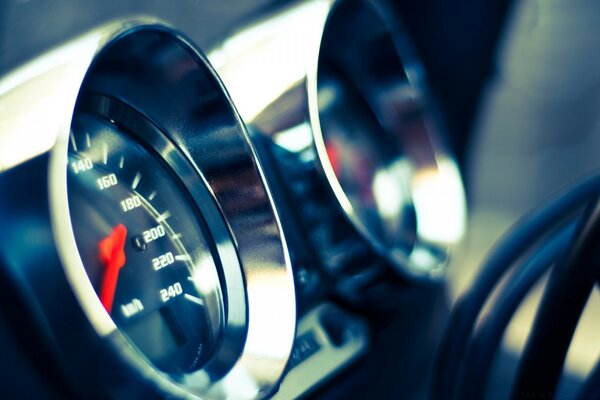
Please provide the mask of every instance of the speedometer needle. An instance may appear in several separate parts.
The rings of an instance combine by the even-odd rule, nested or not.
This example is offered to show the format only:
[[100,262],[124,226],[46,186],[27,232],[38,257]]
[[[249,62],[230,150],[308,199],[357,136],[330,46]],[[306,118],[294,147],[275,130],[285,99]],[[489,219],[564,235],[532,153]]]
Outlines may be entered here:
[[98,246],[99,250],[100,261],[105,265],[105,271],[100,294],[100,299],[107,312],[111,314],[120,269],[124,266],[126,259],[124,249],[127,233],[127,228],[122,224],[118,224],[109,235],[100,241]]

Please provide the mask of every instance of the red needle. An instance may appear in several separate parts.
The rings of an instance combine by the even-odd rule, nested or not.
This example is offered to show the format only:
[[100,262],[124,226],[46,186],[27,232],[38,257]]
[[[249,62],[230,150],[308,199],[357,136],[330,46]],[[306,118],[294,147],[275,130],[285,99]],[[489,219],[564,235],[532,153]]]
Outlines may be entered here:
[[118,224],[109,235],[100,241],[98,247],[100,260],[105,266],[106,270],[104,274],[104,278],[101,286],[100,299],[106,310],[111,314],[120,269],[124,266],[126,259],[124,249],[127,233],[127,228],[122,224]]

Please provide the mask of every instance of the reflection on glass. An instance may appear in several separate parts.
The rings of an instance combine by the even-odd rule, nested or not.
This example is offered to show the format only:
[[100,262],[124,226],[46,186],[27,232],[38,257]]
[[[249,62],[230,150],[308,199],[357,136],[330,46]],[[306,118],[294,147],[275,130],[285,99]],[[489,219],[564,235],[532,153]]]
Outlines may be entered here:
[[410,162],[400,157],[403,153],[399,142],[386,133],[360,92],[349,80],[324,68],[320,75],[319,92],[320,118],[327,155],[330,165],[339,183],[352,206],[354,214],[371,234],[387,247],[400,247],[407,251],[411,250],[415,240],[416,224],[414,211],[410,195],[410,185],[412,171]]

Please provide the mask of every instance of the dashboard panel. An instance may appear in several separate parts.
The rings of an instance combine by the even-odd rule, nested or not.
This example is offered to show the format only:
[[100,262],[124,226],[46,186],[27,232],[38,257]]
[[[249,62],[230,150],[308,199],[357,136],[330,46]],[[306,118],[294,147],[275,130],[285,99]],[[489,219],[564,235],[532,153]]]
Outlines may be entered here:
[[[305,361],[314,356],[301,349],[310,345],[319,354],[327,349],[313,337],[319,329],[329,335],[329,346],[345,356],[321,365],[312,380],[304,379],[288,389],[296,395],[305,394],[364,352],[369,342],[364,317],[334,305],[336,295],[353,306],[378,307],[362,298],[370,287],[440,281],[450,248],[462,235],[465,210],[460,178],[434,127],[439,125],[429,107],[422,69],[399,25],[377,3],[313,1],[285,8],[232,35],[206,57],[182,34],[157,21],[145,18],[111,22],[29,63],[3,80],[3,104],[32,100],[48,82],[54,86],[24,112],[38,107],[43,113],[35,120],[37,136],[45,141],[35,148],[8,134],[3,151],[3,187],[8,191],[14,180],[39,179],[49,191],[30,206],[48,211],[39,222],[45,230],[44,240],[55,244],[42,251],[12,246],[24,221],[9,220],[3,252],[10,280],[20,280],[32,295],[26,300],[44,313],[33,322],[48,326],[68,364],[66,374],[87,385],[96,375],[78,368],[74,349],[64,344],[64,331],[76,324],[86,325],[86,332],[69,332],[80,342],[101,343],[106,350],[94,355],[95,362],[108,363],[121,373],[136,377],[137,384],[157,396],[236,398],[262,398],[273,394],[285,372],[306,370]],[[77,315],[54,315],[52,293],[64,289],[72,307],[80,309]],[[131,389],[132,380],[99,386],[105,395],[120,397]],[[319,287],[296,294],[294,279],[302,270]],[[17,210],[21,191],[3,198],[2,213],[7,216]],[[21,131],[30,128],[24,114],[15,113],[6,123]],[[313,319],[311,328],[293,342],[297,323]],[[30,262],[29,254],[56,259],[44,268]],[[41,287],[35,278],[40,267],[55,272]],[[256,87],[237,87],[236,81],[260,86],[263,96],[245,99]],[[314,258],[303,269],[291,267],[305,257],[305,247]],[[350,146],[372,147],[364,161]],[[216,71],[221,71],[237,101],[230,98]],[[300,201],[287,203],[285,212],[277,212],[287,195]],[[446,202],[432,203],[441,190],[449,195]],[[272,28],[284,23],[290,28],[287,36]],[[343,36],[362,27],[365,36]],[[351,247],[363,248],[363,254],[344,253]],[[288,47],[293,59],[277,53],[283,47]],[[300,186],[313,186],[302,194],[293,192]],[[303,143],[303,148],[288,147],[293,141]],[[313,218],[328,215],[323,224]],[[377,148],[377,141],[393,144]],[[295,177],[290,187],[286,175]]]
[[[500,372],[489,373],[493,357],[512,357],[511,349],[499,351],[500,339],[474,357],[488,328],[507,329],[503,318],[486,321],[483,301],[509,269],[493,261],[516,240],[525,236],[533,256],[517,260],[495,300],[490,301],[492,314],[512,306],[509,318],[544,270],[536,251],[556,264],[550,279],[574,282],[563,265],[582,269],[581,253],[594,235],[595,212],[583,206],[597,186],[596,178],[584,181],[514,226],[481,263],[481,272],[451,310],[457,286],[471,274],[463,253],[482,229],[478,197],[468,204],[462,178],[477,176],[477,169],[464,169],[477,158],[467,146],[476,99],[487,73],[508,2],[495,2],[485,20],[491,24],[486,33],[469,39],[474,56],[457,63],[442,57],[456,43],[425,28],[448,10],[447,28],[461,21],[460,4],[450,11],[434,1],[417,5],[400,2],[345,0],[311,0],[294,3],[245,4],[226,10],[210,2],[181,3],[180,8],[149,4],[98,5],[99,13],[59,24],[50,36],[22,35],[22,50],[6,43],[25,29],[11,19],[4,25],[5,72],[0,81],[0,217],[2,221],[0,261],[4,303],[2,310],[2,346],[8,359],[0,385],[7,396],[61,398],[365,398],[478,398],[488,386],[488,397],[513,390],[494,386],[515,371],[514,388],[536,388],[532,382],[555,371],[549,367],[533,377],[510,361],[496,361]],[[549,283],[535,317],[538,325],[559,286]],[[521,350],[523,362],[538,363],[531,348],[545,340],[535,327],[529,329],[536,342]],[[594,372],[582,387],[581,375],[559,389],[594,391]],[[545,240],[537,236],[535,215],[547,215]],[[8,3],[5,15],[26,15],[26,4]],[[561,366],[567,350],[556,344],[552,347],[555,365]],[[556,236],[561,218],[575,221]],[[576,325],[564,324],[564,336],[571,338]],[[31,21],[40,20],[43,7],[31,13]],[[470,386],[469,377],[492,374]],[[571,313],[581,312],[584,304],[570,305]],[[466,193],[480,195],[481,182]],[[545,386],[554,394],[555,377]],[[61,7],[48,15],[68,15]],[[584,292],[593,297],[594,280]],[[517,290],[520,301],[504,294]]]

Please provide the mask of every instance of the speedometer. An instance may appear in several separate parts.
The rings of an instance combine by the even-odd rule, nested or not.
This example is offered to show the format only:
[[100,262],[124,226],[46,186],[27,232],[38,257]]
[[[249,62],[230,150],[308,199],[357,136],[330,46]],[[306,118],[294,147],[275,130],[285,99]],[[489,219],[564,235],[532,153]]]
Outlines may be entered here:
[[[126,398],[254,399],[267,397],[275,390],[285,371],[294,338],[296,319],[295,295],[290,260],[274,203],[244,126],[225,89],[204,55],[183,35],[150,19],[111,22],[35,61],[0,84],[0,109],[10,110],[1,123],[15,140],[1,150],[12,157],[0,173],[0,217],[0,269],[22,296],[19,318],[29,318],[33,331],[45,332],[55,346],[57,373],[68,375],[77,397]],[[14,104],[28,104],[21,110],[15,110]]]
[[112,123],[91,115],[82,115],[75,121],[70,138],[68,186],[70,212],[77,245],[88,276],[104,307],[118,326],[146,356],[161,370],[172,373],[193,371],[201,367],[209,355],[219,333],[223,314],[223,301],[214,253],[215,246],[199,211],[195,209],[183,185],[179,179],[151,148],[147,147]]

